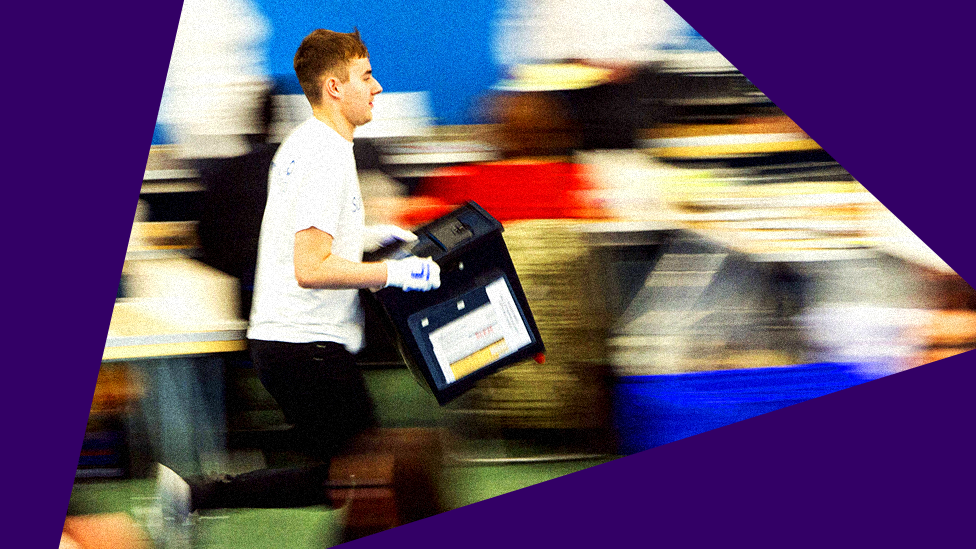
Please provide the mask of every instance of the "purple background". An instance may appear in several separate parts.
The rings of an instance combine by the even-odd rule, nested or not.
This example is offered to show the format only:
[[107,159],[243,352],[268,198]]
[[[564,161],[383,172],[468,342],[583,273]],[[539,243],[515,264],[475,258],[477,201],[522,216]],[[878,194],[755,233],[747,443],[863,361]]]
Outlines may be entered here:
[[4,97],[9,123],[2,125],[8,142],[4,178],[4,290],[14,307],[5,324],[12,327],[3,359],[5,416],[3,505],[6,547],[58,547],[93,392],[151,140],[181,6],[181,1],[138,5],[118,0],[98,3],[32,4],[10,9],[5,40],[21,32],[14,43],[5,43]]
[[[971,390],[976,380],[976,354],[971,352],[354,542],[354,546],[424,545],[428,547],[522,545],[612,546],[627,543],[739,541],[750,545],[879,544],[942,546],[968,533],[974,488]],[[22,21],[31,36],[8,48],[7,96],[15,154],[8,156],[4,285],[14,303],[11,354],[5,358],[9,434],[5,439],[4,518],[20,547],[55,547],[62,525],[158,106],[180,3],[139,5],[114,0],[79,7],[10,10],[10,21]],[[963,164],[962,144],[972,142],[964,70],[969,68],[968,13],[944,1],[901,7],[835,0],[795,6],[779,1],[672,0],[671,5],[966,279],[974,280],[968,188],[973,178]]]

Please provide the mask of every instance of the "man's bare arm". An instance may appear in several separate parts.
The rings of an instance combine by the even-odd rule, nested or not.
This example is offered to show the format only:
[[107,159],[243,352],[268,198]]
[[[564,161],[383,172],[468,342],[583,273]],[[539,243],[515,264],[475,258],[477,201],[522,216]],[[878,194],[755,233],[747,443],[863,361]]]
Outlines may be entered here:
[[358,263],[341,258],[332,254],[333,236],[316,228],[312,227],[295,233],[294,254],[295,277],[300,287],[308,289],[342,289],[383,288],[387,281],[387,266],[383,263]]

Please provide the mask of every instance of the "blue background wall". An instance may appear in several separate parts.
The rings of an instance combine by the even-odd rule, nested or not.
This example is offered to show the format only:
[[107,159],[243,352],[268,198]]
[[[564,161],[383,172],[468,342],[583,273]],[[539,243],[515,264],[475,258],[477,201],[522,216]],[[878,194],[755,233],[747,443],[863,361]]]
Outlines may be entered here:
[[[356,0],[253,0],[269,22],[270,32],[265,45],[266,67],[269,75],[289,93],[301,93],[292,65],[295,52],[302,39],[314,29],[323,28],[349,33],[357,26],[369,50],[374,73],[386,92],[428,92],[436,124],[465,124],[477,122],[473,110],[474,101],[499,79],[501,73],[493,58],[491,47],[496,13],[503,0]],[[153,144],[166,142],[165,132],[158,126],[153,138]]]
[[316,28],[326,28],[346,33],[358,26],[371,55],[371,63],[377,78],[388,92],[429,91],[434,116],[440,124],[471,123],[471,101],[496,82],[500,73],[492,58],[491,39],[494,19],[501,0],[346,0],[255,0],[272,27],[267,50],[268,69],[273,76],[287,79],[297,86],[292,67],[293,56],[303,37]]
[[[473,110],[475,101],[503,76],[503,68],[497,64],[492,51],[496,20],[506,0],[251,0],[267,20],[270,30],[264,49],[267,72],[289,93],[301,94],[292,66],[294,53],[303,38],[314,29],[325,28],[347,33],[358,27],[371,53],[371,61],[377,78],[387,92],[428,92],[436,124],[466,124],[478,122]],[[713,49],[689,26],[686,38],[691,42],[682,42],[682,47],[692,49]],[[158,127],[152,143],[162,143],[166,136]]]

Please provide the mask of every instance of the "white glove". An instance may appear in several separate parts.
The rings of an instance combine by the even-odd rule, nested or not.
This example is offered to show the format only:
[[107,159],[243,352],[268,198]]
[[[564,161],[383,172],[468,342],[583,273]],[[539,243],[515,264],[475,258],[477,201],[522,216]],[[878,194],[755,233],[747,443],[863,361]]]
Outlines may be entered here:
[[401,288],[405,291],[426,291],[438,288],[440,284],[440,266],[430,258],[409,257],[404,259],[383,261],[387,265],[388,275],[385,287],[395,286]]
[[411,242],[418,239],[416,234],[393,225],[373,225],[365,227],[364,240],[364,251],[371,252],[379,249],[396,241]]

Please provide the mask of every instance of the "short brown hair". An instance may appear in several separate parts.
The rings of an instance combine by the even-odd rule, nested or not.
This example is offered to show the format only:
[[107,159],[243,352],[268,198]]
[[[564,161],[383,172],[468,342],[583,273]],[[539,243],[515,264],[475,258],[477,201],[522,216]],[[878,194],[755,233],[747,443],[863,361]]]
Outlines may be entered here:
[[304,38],[297,51],[294,60],[295,71],[303,91],[311,104],[316,106],[322,97],[321,80],[323,76],[330,75],[338,77],[343,83],[349,80],[348,63],[354,60],[369,57],[368,51],[360,36],[358,29],[351,33],[340,33],[323,29],[317,29]]

